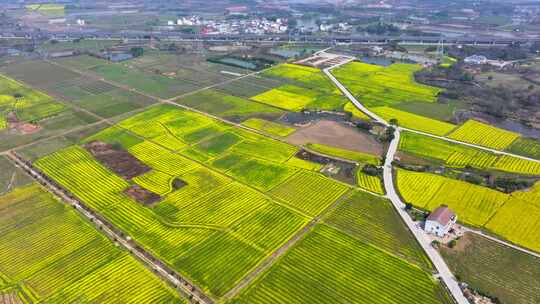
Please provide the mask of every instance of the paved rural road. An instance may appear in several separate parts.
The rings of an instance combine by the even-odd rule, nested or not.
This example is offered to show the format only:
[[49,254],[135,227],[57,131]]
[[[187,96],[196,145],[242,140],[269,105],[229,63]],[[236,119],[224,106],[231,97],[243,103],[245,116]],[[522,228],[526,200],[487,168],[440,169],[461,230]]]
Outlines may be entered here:
[[[400,136],[400,128],[395,128],[394,137],[389,146],[386,156],[383,173],[383,179],[387,196],[394,206],[400,216],[430,259],[437,270],[441,279],[442,279],[458,304],[470,304],[468,300],[464,297],[463,293],[455,277],[437,250],[431,244],[431,242],[423,230],[417,227],[404,209],[405,205],[397,193],[394,185],[392,167],[392,163],[398,148]],[[331,73],[330,70],[348,62],[341,63],[341,64],[322,70],[357,108],[376,121],[389,127],[389,123],[369,110],[358,101]]]

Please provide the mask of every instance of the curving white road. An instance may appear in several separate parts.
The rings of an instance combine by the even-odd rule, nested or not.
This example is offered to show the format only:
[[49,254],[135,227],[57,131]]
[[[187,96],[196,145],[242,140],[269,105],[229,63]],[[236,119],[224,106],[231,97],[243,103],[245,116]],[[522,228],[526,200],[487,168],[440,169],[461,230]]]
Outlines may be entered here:
[[[386,156],[383,173],[384,186],[388,197],[400,216],[414,236],[429,258],[432,262],[438,273],[439,278],[445,283],[448,289],[458,304],[470,304],[463,294],[457,280],[437,250],[431,245],[431,241],[423,230],[416,226],[404,209],[405,205],[397,193],[394,185],[392,167],[392,163],[398,148],[401,128],[396,128],[394,134],[394,138],[390,143]],[[330,71],[335,68],[347,63],[343,62],[335,66],[322,70],[353,104],[361,111],[377,122],[389,127],[389,123],[365,107],[332,75]]]

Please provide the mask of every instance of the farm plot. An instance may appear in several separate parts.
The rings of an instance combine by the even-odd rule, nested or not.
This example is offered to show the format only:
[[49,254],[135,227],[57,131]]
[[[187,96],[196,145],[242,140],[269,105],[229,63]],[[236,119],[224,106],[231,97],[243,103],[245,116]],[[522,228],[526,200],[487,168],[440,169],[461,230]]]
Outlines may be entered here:
[[278,117],[284,112],[277,108],[251,101],[238,97],[226,94],[213,90],[205,90],[195,94],[189,95],[176,100],[174,102],[211,114],[226,118],[232,118],[241,117],[239,118],[250,117],[256,115],[266,115]]
[[115,89],[94,95],[88,95],[85,97],[75,100],[74,103],[78,106],[104,118],[108,118],[133,111],[155,103],[155,101],[149,98],[134,92],[128,91],[121,89]]
[[418,102],[433,103],[437,101],[437,96],[441,90],[436,88],[414,82],[414,73],[422,68],[419,64],[393,64],[387,67],[378,66],[359,62],[352,62],[333,70],[332,73],[356,96],[366,105],[370,107],[381,106],[389,106],[395,104],[410,102]]
[[252,100],[273,106],[279,108],[286,110],[295,111],[300,111],[306,108],[310,103],[314,102],[316,97],[316,93],[309,90],[300,87],[289,85],[285,85],[278,88],[270,90],[261,94],[251,97]]
[[427,272],[400,259],[355,239],[339,231],[324,225],[319,225],[291,249],[237,297],[230,302],[235,303],[426,303],[442,303],[440,289]]
[[517,133],[511,132],[488,125],[475,120],[468,120],[467,122],[448,135],[449,138],[495,149],[503,150],[512,144],[517,139],[521,136]]
[[22,145],[29,144],[37,140],[43,139],[48,137],[62,133],[66,133],[78,127],[82,127],[97,122],[96,118],[84,112],[66,108],[54,116],[39,121],[39,125],[36,130],[35,126],[30,128],[32,128],[30,133],[24,132],[10,132],[7,130],[0,130],[0,150],[2,151]]
[[316,216],[349,190],[347,186],[338,182],[329,179],[320,174],[307,171],[300,171],[283,183],[274,188],[270,191],[271,195],[285,202],[292,207],[312,216]]
[[253,76],[250,76],[239,79],[223,84],[217,86],[215,89],[226,94],[231,95],[238,96],[244,98],[248,98],[252,96],[258,95],[264,92],[280,86],[285,82],[274,79],[268,78],[263,78],[257,75]]
[[4,156],[0,156],[0,195],[7,192],[16,187],[25,185],[31,182],[31,178],[26,175],[23,171],[16,167]]
[[370,109],[375,113],[383,118],[388,121],[392,119],[396,119],[399,126],[425,132],[428,133],[442,136],[452,131],[456,126],[452,124],[437,120],[414,114],[408,112],[402,111],[389,107],[375,107]]
[[431,269],[432,265],[406,226],[401,220],[391,204],[388,200],[359,191],[354,191],[343,202],[324,219],[324,222],[331,226],[335,227],[361,241],[380,248],[409,261],[419,266],[427,269]]
[[252,118],[243,122],[242,124],[248,127],[276,136],[285,137],[295,132],[295,129],[281,124],[258,118]]
[[493,167],[496,169],[503,171],[521,174],[530,175],[540,175],[540,161],[536,162],[507,155],[502,155],[498,160]]
[[339,94],[339,91],[327,77],[319,69],[293,64],[285,63],[267,70],[262,74],[265,76],[274,78],[294,84],[300,85],[307,88],[328,93],[335,93]]
[[402,197],[408,202],[420,208],[432,210],[443,204],[447,205],[456,212],[460,221],[475,226],[483,226],[508,199],[508,195],[491,189],[461,181],[456,180],[433,174],[415,172],[399,169],[397,172],[397,186]]
[[169,287],[126,252],[120,250],[88,223],[82,220],[74,210],[60,203],[37,185],[32,185],[19,188],[0,198],[0,214],[2,235],[0,245],[0,272],[13,286],[17,286],[25,293],[39,301],[55,303],[81,301],[98,301],[102,303],[115,303],[141,300],[151,302],[183,303],[174,290]]
[[[490,220],[485,226],[488,229],[514,243],[531,249],[540,253],[540,206],[537,193],[517,192],[513,192],[509,199]],[[538,184],[534,187],[538,190]]]
[[300,111],[304,109],[331,110],[341,110],[347,101],[343,96],[331,93],[323,93],[319,91],[294,85],[287,84],[270,90],[255,96],[251,97],[252,100],[290,111]]
[[87,70],[91,68],[99,65],[108,64],[108,62],[102,59],[87,55],[79,55],[79,56],[59,58],[54,61],[68,67],[79,70]]
[[305,160],[295,157],[291,157],[286,163],[287,165],[307,170],[316,171],[320,171],[323,167],[323,165],[321,164]]
[[359,168],[356,172],[356,176],[357,184],[360,188],[370,191],[374,193],[384,195],[385,191],[384,191],[381,178],[377,176],[374,176],[366,174]]
[[158,74],[148,73],[135,68],[129,68],[120,64],[108,64],[94,67],[88,70],[108,80],[122,84],[138,90],[150,95],[162,98],[171,98],[200,88],[200,86],[181,82]]
[[24,125],[22,123],[35,122],[58,114],[64,110],[64,105],[54,101],[50,96],[30,88],[10,78],[0,75],[0,130],[10,126],[23,130]]
[[520,155],[527,156],[533,158],[540,159],[540,141],[536,139],[530,138],[526,138],[520,137],[510,144],[506,149],[506,151]]
[[22,81],[30,85],[40,88],[48,87],[57,83],[80,77],[80,75],[62,67],[44,61],[36,60],[31,61],[25,61],[14,64],[6,65],[0,68],[1,71],[9,76]]
[[244,159],[230,169],[227,173],[242,182],[250,185],[262,191],[267,191],[285,180],[297,171],[296,169],[280,164],[278,164],[253,158],[251,159]]
[[[486,294],[496,297],[503,303],[511,303],[520,304],[537,303],[540,299],[540,281],[536,278],[540,278],[540,265],[537,258],[471,233],[467,233],[458,242],[454,248],[442,247],[441,253],[455,274],[472,287]],[[526,271],[514,271],[517,269],[526,269]]]
[[[129,186],[126,181],[114,175],[94,160],[91,155],[76,146],[55,153],[38,160],[37,166],[72,192],[114,224],[166,262],[190,278],[205,290],[215,296],[221,296],[225,288],[230,288],[233,283],[240,279],[251,266],[265,255],[248,245],[235,241],[231,245],[232,250],[212,252],[213,272],[203,274],[198,272],[194,261],[188,270],[179,262],[184,258],[202,263],[208,253],[197,245],[208,243],[210,247],[213,242],[207,240],[218,231],[218,236],[229,240],[229,236],[221,236],[221,228],[216,227],[217,224],[225,225],[248,214],[232,208],[240,207],[248,213],[268,200],[253,199],[253,192],[242,191],[229,193],[228,196],[222,196],[224,190],[205,196],[198,196],[193,202],[200,200],[190,212],[193,217],[187,218],[189,214],[177,214],[190,222],[177,221],[170,223],[149,208],[132,200],[122,193]],[[237,259],[233,262],[225,257],[234,252],[242,256],[246,253],[251,259]],[[208,203],[215,203],[220,196],[223,200],[213,212],[209,212]],[[205,224],[192,223],[190,219],[197,218],[197,213],[205,216]],[[191,252],[190,248],[201,248]],[[254,193],[260,198],[262,194]],[[225,275],[228,280],[222,279]]]
[[443,140],[405,131],[401,133],[401,138],[399,146],[400,151],[410,153],[414,155],[432,160],[441,161],[451,167],[461,168],[467,166],[482,169],[487,168],[491,168],[498,158],[495,154],[463,145],[453,143]]
[[[310,216],[277,204],[273,195],[261,193],[271,188],[278,188],[295,178],[290,176],[300,169],[285,163],[298,151],[295,147],[249,132],[228,126],[207,117],[172,106],[157,106],[123,121],[88,138],[83,143],[98,140],[114,145],[119,145],[153,170],[128,180],[113,173],[81,147],[70,147],[46,156],[35,163],[37,167],[57,181],[139,243],[192,280],[217,299],[225,293],[276,247],[284,243],[309,220]],[[348,190],[346,186],[317,174],[312,179],[324,192],[310,200],[316,206],[330,204]],[[150,190],[162,195],[161,200],[150,206],[138,202],[123,193],[135,182]],[[214,171],[204,163],[195,161],[186,153],[190,149],[206,156],[211,167],[223,170],[224,174]],[[178,151],[166,147],[170,143],[159,140],[163,134],[169,134],[185,145]],[[183,181],[178,189],[170,189],[170,177]],[[304,199],[309,192],[297,194],[298,199]]]
[[324,154],[350,160],[357,162],[370,164],[377,165],[380,163],[380,159],[377,156],[357,151],[353,151],[334,147],[320,144],[314,144],[308,143],[306,146],[308,149]]

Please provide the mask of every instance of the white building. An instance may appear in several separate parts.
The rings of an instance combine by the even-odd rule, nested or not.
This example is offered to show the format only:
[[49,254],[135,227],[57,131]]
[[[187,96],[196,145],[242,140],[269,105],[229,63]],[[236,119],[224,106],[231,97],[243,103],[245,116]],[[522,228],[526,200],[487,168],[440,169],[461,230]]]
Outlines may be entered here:
[[439,237],[444,237],[455,223],[456,223],[457,219],[457,215],[445,205],[441,205],[436,209],[427,217],[424,230],[428,233],[433,234]]
[[475,64],[477,65],[486,64],[488,60],[487,59],[485,56],[481,55],[471,55],[473,56],[466,57],[464,60],[465,63],[470,64]]

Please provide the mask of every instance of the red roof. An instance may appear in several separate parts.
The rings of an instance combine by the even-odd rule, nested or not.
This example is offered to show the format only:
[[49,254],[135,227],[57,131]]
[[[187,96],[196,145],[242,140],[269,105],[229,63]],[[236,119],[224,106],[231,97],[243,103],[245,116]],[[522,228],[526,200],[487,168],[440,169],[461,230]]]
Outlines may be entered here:
[[455,218],[455,213],[451,210],[445,205],[441,205],[436,209],[432,212],[430,214],[427,218],[427,220],[434,221],[438,222],[439,223],[444,226],[446,226],[449,222]]

